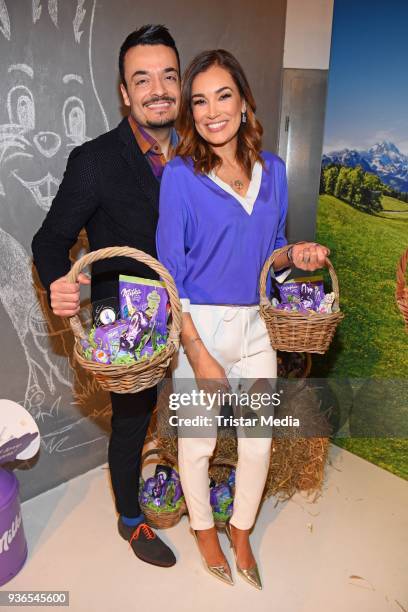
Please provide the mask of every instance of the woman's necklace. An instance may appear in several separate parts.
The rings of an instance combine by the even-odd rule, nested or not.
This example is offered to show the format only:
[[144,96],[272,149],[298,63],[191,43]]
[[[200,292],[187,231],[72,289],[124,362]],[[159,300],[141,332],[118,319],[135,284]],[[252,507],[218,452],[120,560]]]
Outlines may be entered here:
[[[217,175],[222,180],[228,184],[231,188],[239,194],[243,194],[248,184],[247,178],[243,169],[239,167],[228,167],[222,166],[217,173]],[[240,173],[241,177],[239,179]]]
[[243,189],[244,185],[242,181],[238,179],[236,179],[230,183],[233,189],[240,191]]

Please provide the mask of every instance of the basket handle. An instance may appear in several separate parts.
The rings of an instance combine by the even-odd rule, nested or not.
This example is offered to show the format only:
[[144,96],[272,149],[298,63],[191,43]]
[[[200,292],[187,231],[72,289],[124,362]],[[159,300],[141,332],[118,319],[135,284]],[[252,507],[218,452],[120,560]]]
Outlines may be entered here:
[[[272,265],[276,258],[281,254],[286,254],[289,249],[294,244],[288,244],[275,250],[266,261],[261,272],[259,288],[260,292],[260,302],[261,306],[270,306],[271,302],[266,295],[266,286],[267,276]],[[331,279],[333,291],[335,295],[333,306],[339,309],[339,288],[338,279],[331,261],[326,256],[325,265],[328,269]]]
[[210,467],[220,465],[224,465],[236,468],[236,462],[233,460],[227,457],[221,456],[216,457],[210,458]]
[[406,287],[405,275],[406,273],[408,261],[408,248],[402,255],[397,265],[397,269],[396,273],[397,277],[397,282],[395,296],[397,301],[398,301],[404,298]]
[[176,465],[177,461],[175,457],[169,452],[163,448],[157,447],[158,448],[153,448],[148,450],[144,453],[142,454],[141,461],[141,465],[142,467],[144,462],[149,456],[157,454],[161,455],[167,460]]
[[[175,465],[177,465],[177,460],[175,456],[171,453],[163,448],[158,447],[147,450],[142,456],[141,459],[141,466],[148,457],[155,454],[162,455],[166,459]],[[231,467],[236,467],[236,462],[229,458],[222,456],[217,457],[210,458],[210,466],[221,465],[227,465]]]
[[[93,251],[85,255],[74,264],[67,275],[67,281],[72,283],[76,282],[79,274],[85,267],[97,261],[120,256],[124,257],[128,257],[145,264],[158,273],[165,283],[166,288],[168,292],[171,306],[172,318],[169,334],[168,341],[173,343],[177,351],[180,342],[179,338],[182,322],[182,316],[181,305],[177,289],[172,277],[165,267],[156,259],[142,251],[137,249],[124,246],[126,247],[109,247]],[[74,335],[78,338],[87,338],[86,334],[83,328],[82,323],[78,315],[69,318],[69,322]]]

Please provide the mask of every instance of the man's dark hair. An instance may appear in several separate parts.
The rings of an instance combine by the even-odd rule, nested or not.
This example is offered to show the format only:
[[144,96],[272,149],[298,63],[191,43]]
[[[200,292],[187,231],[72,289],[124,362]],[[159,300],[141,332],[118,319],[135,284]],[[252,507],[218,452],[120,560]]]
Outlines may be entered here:
[[179,70],[180,70],[180,60],[178,51],[174,40],[166,26],[149,24],[143,26],[129,34],[121,46],[119,56],[119,70],[122,83],[126,88],[126,84],[124,72],[124,61],[126,53],[130,48],[140,45],[163,45],[171,48],[175,51],[177,58]]

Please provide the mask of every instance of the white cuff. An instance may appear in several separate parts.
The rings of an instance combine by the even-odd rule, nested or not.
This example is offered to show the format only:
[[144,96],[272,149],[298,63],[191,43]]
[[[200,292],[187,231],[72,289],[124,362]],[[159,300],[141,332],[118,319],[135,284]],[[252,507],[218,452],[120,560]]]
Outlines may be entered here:
[[281,271],[282,272],[275,273],[272,268],[272,270],[275,280],[279,283],[283,283],[290,274],[292,270],[292,268],[290,267],[286,269]]
[[180,298],[180,300],[182,308],[182,312],[190,312],[190,299],[186,298]]

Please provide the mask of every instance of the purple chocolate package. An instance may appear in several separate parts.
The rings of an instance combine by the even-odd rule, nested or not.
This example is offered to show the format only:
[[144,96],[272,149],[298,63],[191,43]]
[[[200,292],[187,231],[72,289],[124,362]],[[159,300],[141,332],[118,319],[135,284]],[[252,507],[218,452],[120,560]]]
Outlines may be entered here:
[[325,295],[324,291],[323,276],[311,276],[290,280],[278,285],[281,301],[281,309],[288,309],[282,306],[290,304],[294,310],[299,310],[299,306],[303,310],[312,310],[317,311],[319,306]]
[[143,312],[135,311],[128,320],[128,328],[122,336],[120,340],[120,349],[130,352],[136,351],[142,339],[143,334],[149,330],[149,321]]
[[126,333],[128,332],[129,322],[122,319],[108,325],[103,325],[96,328],[94,335],[94,342],[97,348],[109,354],[111,359],[115,359],[116,356],[121,346],[122,340]]
[[286,304],[299,303],[300,301],[300,287],[298,283],[294,280],[290,280],[278,285],[281,301],[282,304]]
[[300,286],[300,302],[303,307],[312,309],[317,311],[320,304],[325,295],[324,290],[323,277],[319,276],[315,276],[311,277],[307,277],[302,279],[296,279]]
[[164,283],[160,281],[129,276],[119,275],[119,301],[121,316],[125,319],[130,319],[129,328],[134,330],[131,339],[132,347],[127,350],[133,350],[138,357],[146,355],[151,356],[160,346],[164,346],[167,341],[167,329],[168,295]]

